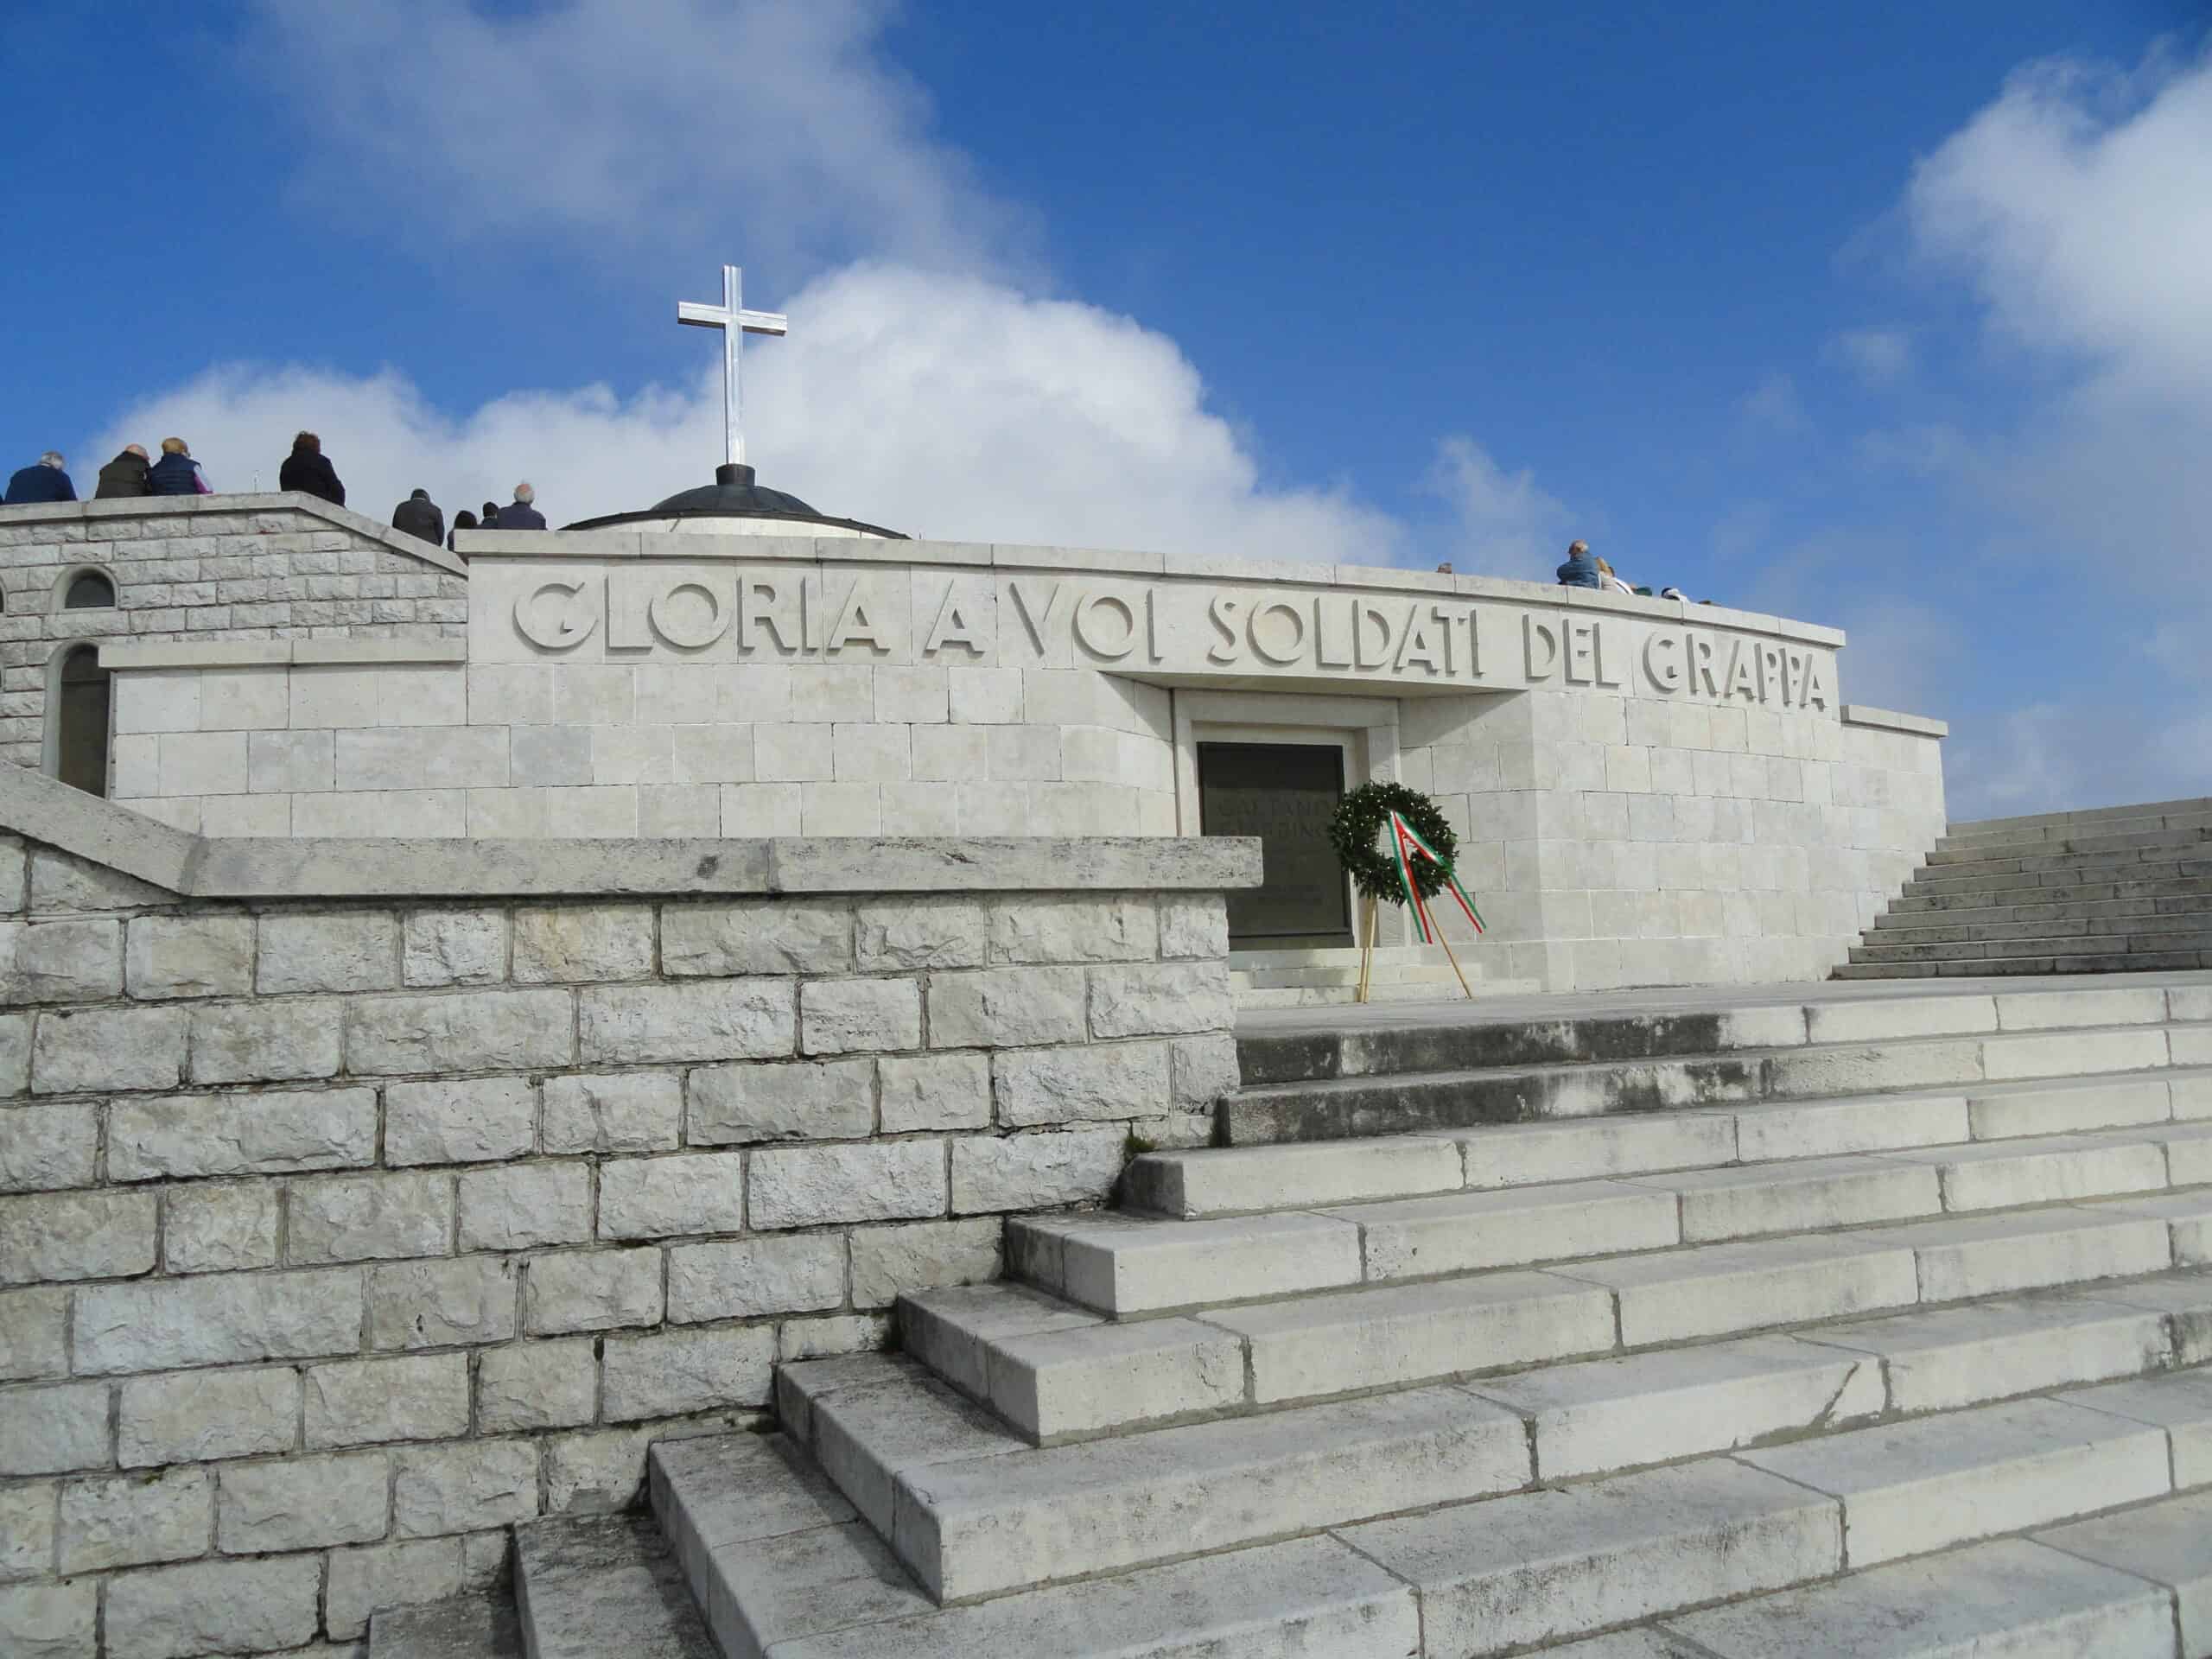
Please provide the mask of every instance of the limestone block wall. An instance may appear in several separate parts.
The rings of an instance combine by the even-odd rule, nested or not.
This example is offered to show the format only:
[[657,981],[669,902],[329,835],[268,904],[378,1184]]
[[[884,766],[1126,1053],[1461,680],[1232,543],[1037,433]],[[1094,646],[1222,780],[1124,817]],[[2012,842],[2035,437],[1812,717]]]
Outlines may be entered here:
[[[459,637],[467,632],[466,567],[451,555],[350,511],[297,493],[100,500],[0,508],[0,761],[40,766],[51,677],[57,654],[76,641],[334,639]],[[60,598],[71,577],[82,569],[99,570],[115,584],[115,607],[65,609]]]
[[995,1277],[1002,1214],[1105,1198],[1132,1143],[1201,1138],[1204,1104],[1234,1081],[1221,886],[1257,877],[1252,843],[633,843],[618,849],[240,842],[189,837],[33,777],[1,784],[0,936],[0,1651],[118,1655],[273,1652],[359,1638],[375,1607],[454,1594],[499,1572],[511,1522],[632,1501],[650,1441],[760,1421],[777,1360],[880,1346],[899,1291]]

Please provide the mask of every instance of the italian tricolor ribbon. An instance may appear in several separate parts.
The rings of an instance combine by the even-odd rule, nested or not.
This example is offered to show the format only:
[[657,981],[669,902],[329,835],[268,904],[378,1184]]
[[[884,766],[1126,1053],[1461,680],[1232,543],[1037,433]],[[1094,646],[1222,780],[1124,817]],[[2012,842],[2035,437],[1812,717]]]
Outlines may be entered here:
[[1389,820],[1395,860],[1402,884],[1414,912],[1424,944],[1435,943],[1435,925],[1413,875],[1410,864],[1414,858],[1426,858],[1440,870],[1447,887],[1468,918],[1478,936],[1486,931],[1484,922],[1450,863],[1441,856],[1411,827],[1399,812],[1392,810]]

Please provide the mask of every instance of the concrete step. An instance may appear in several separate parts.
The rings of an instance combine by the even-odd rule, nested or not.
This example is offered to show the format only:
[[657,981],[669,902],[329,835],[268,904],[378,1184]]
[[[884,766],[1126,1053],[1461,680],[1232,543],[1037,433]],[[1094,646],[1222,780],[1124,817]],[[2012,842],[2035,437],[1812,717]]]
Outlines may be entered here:
[[2212,875],[2156,877],[2083,883],[2021,881],[2012,886],[1942,894],[1906,893],[1891,900],[1884,912],[1884,918],[1929,918],[1956,912],[1978,914],[1983,912],[2040,906],[2113,903],[2149,900],[2156,905],[2188,904],[2212,892]]
[[371,1619],[366,1659],[525,1659],[523,1638],[514,1601],[508,1594],[472,1596],[378,1611]]
[[2068,925],[2024,936],[1981,937],[1954,942],[1894,942],[1871,935],[1865,943],[1849,947],[1853,962],[1943,963],[2024,957],[2195,952],[2212,946],[2212,912],[2202,914],[2144,918],[2144,925],[2117,932],[2081,932]]
[[2109,806],[2032,815],[2015,815],[1981,820],[1956,822],[1947,825],[1947,835],[1955,836],[2015,834],[2085,824],[2107,823],[2115,819],[2170,814],[2194,815],[2212,811],[2212,798],[2186,798],[2151,803],[2125,803]]
[[1845,963],[1831,970],[1831,979],[1849,982],[1910,980],[1918,982],[1951,978],[1986,979],[2000,976],[2031,983],[2036,976],[2077,977],[2085,975],[2126,975],[2212,969],[2212,950],[2125,954],[2111,953],[1967,960],[1928,964],[1905,963]]
[[1989,848],[2070,840],[2080,835],[2126,834],[2212,822],[2212,800],[2126,809],[2098,818],[2082,818],[2072,822],[2027,825],[2000,823],[1976,830],[1956,825],[1936,841],[1939,849]]
[[2107,887],[2139,890],[2142,885],[2193,881],[2212,875],[2212,856],[2196,852],[2184,856],[2114,855],[2044,864],[2036,868],[2016,870],[1967,870],[1934,874],[1918,870],[1901,888],[1901,898],[1947,898],[1967,904],[1986,905],[2004,902],[2037,902],[2036,896],[2140,896],[2139,891],[2113,895],[2101,891]]
[[2032,840],[1951,845],[1942,842],[1926,855],[1926,867],[1932,870],[1946,870],[2031,859],[2107,856],[2130,851],[2191,848],[2212,839],[2212,813],[2164,817],[2146,824],[2140,820],[2116,820],[2107,825],[2087,827],[2064,836]]
[[2110,1567],[2165,1589],[2175,1597],[2182,1655],[2190,1659],[2212,1652],[2212,1493],[2174,1497],[2037,1534],[2034,1541],[2071,1557]]
[[2069,934],[2104,937],[2181,924],[2193,918],[2212,918],[2212,893],[2190,898],[2135,899],[1999,907],[1989,912],[1957,911],[1940,913],[1934,918],[1885,916],[1866,931],[1868,943],[1919,944],[1957,943],[1979,938],[2011,938]]
[[531,1659],[599,1659],[616,1652],[632,1659],[717,1659],[715,1649],[672,1552],[651,1520],[638,1515],[546,1520],[515,1528],[515,1598],[525,1648]]

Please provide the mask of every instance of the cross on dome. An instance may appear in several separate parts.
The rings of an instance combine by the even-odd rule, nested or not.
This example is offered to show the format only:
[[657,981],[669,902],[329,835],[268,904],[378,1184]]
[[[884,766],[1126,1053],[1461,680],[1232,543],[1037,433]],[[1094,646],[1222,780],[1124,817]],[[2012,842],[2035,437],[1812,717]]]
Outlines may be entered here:
[[741,300],[741,268],[723,266],[723,298],[721,305],[679,302],[678,323],[721,329],[724,332],[724,400],[728,465],[743,466],[745,458],[741,423],[741,355],[744,334],[781,335],[787,334],[787,317],[784,315],[744,309]]

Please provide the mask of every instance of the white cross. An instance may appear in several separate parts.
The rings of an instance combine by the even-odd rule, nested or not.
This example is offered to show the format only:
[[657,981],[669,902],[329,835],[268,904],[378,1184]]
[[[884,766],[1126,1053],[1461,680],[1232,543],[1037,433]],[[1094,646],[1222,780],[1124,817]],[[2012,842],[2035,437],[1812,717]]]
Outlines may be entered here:
[[723,302],[719,306],[693,302],[678,302],[678,321],[683,324],[719,328],[724,331],[725,423],[728,464],[744,464],[744,449],[741,423],[741,355],[743,334],[784,335],[787,331],[786,315],[745,309],[741,302],[741,268],[723,266]]

